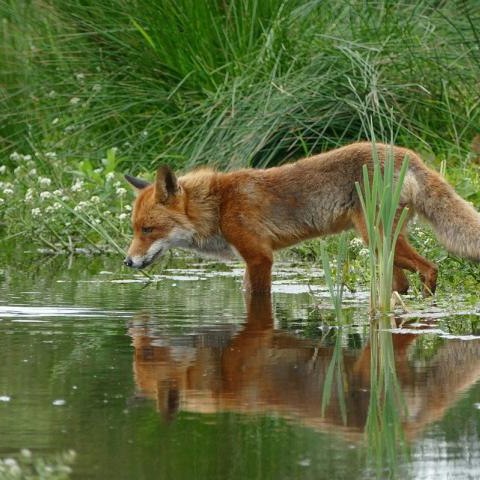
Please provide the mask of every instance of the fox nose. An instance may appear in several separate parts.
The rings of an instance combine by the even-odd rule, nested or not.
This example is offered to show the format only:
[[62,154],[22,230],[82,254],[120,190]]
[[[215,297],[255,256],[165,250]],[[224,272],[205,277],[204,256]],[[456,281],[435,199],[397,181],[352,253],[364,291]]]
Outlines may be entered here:
[[124,261],[124,265],[128,267],[132,267],[133,265],[133,259],[132,261],[131,257],[127,256]]

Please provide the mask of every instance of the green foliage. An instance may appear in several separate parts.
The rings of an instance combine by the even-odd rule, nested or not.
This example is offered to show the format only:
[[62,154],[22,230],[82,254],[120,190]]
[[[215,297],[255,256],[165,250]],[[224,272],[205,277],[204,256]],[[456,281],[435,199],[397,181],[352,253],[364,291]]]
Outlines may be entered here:
[[367,136],[365,117],[373,116],[376,135],[381,138],[388,119],[394,118],[395,141],[406,145],[462,152],[479,128],[478,98],[480,5],[475,1],[434,3],[424,0],[417,2],[342,2],[311,0],[244,0],[240,2],[220,2],[216,0],[137,0],[48,0],[44,2],[0,1],[0,99],[2,106],[0,129],[0,151],[65,151],[69,162],[85,157],[100,162],[99,153],[116,146],[122,153],[123,164],[133,164],[133,170],[149,169],[160,160],[181,166],[208,162],[229,167],[272,164]]
[[[46,247],[49,252],[76,252],[80,246],[82,252],[96,252],[110,250],[122,252],[127,242],[126,235],[129,230],[130,207],[131,200],[127,197],[129,189],[117,171],[117,160],[115,149],[110,149],[100,167],[95,168],[92,162],[87,159],[65,168],[61,159],[52,151],[37,155],[34,161],[30,155],[13,154],[10,159],[16,165],[12,173],[12,181],[0,182],[1,198],[0,220],[4,225],[7,231],[4,239],[21,236],[30,239],[35,245]],[[39,169],[47,172],[49,176],[39,175]]]

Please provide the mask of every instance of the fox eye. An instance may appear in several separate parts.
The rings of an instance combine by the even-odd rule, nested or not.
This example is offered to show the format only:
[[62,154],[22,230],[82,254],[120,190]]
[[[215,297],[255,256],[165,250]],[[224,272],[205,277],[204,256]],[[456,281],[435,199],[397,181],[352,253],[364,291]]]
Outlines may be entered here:
[[142,227],[141,232],[142,230],[142,234],[148,234],[153,232],[153,227]]

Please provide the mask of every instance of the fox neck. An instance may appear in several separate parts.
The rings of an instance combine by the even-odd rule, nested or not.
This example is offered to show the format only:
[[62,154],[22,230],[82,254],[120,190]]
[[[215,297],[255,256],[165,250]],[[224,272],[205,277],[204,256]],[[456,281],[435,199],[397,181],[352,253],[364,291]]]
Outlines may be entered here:
[[199,249],[203,246],[213,241],[215,243],[215,238],[222,235],[220,233],[219,210],[219,199],[214,187],[216,173],[210,170],[201,170],[187,175],[178,179],[184,194],[184,202],[185,214],[192,228],[192,248]]
[[230,259],[235,257],[235,252],[222,235],[220,229],[219,213],[220,195],[215,186],[215,179],[217,174],[210,170],[195,172],[179,179],[184,196],[185,215],[187,216],[190,226],[192,235],[189,239],[188,244],[183,246],[210,257],[225,259]]

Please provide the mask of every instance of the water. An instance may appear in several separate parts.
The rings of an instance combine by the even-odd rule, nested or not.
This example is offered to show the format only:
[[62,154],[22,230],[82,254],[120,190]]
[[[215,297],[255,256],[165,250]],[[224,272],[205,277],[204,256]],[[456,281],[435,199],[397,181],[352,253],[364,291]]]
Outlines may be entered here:
[[371,328],[367,319],[368,295],[364,290],[346,296],[343,323],[335,322],[319,269],[279,266],[275,279],[273,301],[243,301],[240,265],[221,267],[191,259],[179,260],[159,277],[159,281],[146,286],[143,277],[120,269],[118,259],[36,257],[18,253],[3,253],[0,276],[0,457],[21,460],[20,449],[29,449],[33,457],[42,460],[72,449],[77,453],[71,478],[128,479],[326,479],[397,478],[406,479],[479,478],[480,465],[480,305],[440,298],[435,306],[425,301],[423,310],[399,316],[394,324]]

